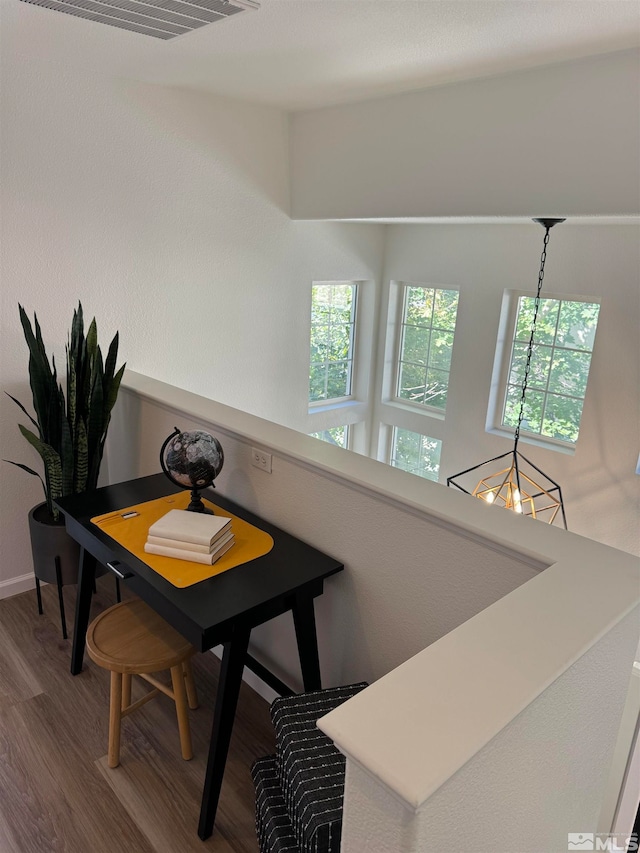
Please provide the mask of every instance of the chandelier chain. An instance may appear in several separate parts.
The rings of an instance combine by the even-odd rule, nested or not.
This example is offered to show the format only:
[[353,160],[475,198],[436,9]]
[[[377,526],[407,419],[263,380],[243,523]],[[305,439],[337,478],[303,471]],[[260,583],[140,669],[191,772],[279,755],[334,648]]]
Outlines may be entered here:
[[534,340],[540,304],[540,300],[546,260],[547,247],[549,240],[550,225],[546,227],[541,257],[536,296],[534,304],[534,311],[531,328],[531,332],[528,344],[527,351],[517,424],[514,435],[514,452],[517,448],[520,435],[520,430],[524,415],[526,392],[528,385],[528,381],[532,360]]

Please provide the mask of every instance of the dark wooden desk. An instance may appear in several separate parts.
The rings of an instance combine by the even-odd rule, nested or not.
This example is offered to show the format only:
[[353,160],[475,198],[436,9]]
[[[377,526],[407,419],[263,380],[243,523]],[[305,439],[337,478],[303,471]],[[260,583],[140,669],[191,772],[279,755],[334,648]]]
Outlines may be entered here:
[[244,666],[248,665],[275,688],[288,689],[247,655],[251,628],[290,610],[293,617],[305,691],[319,689],[321,685],[313,600],[323,592],[323,579],[342,570],[343,565],[214,492],[207,495],[216,504],[267,532],[273,537],[274,547],[268,554],[187,588],[176,588],[92,523],[92,517],[180,491],[162,473],[59,499],[57,504],[64,515],[68,532],[81,546],[80,567],[72,651],[71,672],[75,675],[81,671],[95,574],[96,561],[108,567],[198,649],[204,651],[222,643],[223,655],[204,785],[198,833],[203,841],[212,834]]

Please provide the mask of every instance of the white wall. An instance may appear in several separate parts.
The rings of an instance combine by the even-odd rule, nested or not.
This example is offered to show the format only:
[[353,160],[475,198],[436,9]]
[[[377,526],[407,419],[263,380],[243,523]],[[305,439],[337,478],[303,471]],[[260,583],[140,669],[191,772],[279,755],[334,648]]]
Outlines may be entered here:
[[635,214],[639,206],[639,78],[638,52],[629,51],[463,83],[458,83],[358,104],[296,113],[292,125],[292,215],[297,218],[445,216],[574,215]]
[[[543,292],[548,295],[583,296],[602,303],[579,439],[573,456],[521,442],[519,450],[563,486],[569,529],[635,554],[639,553],[638,521],[640,506],[640,479],[636,473],[640,400],[640,263],[637,225],[574,225],[569,221],[551,230]],[[505,288],[523,289],[535,293],[544,229],[533,223],[506,225],[389,225],[381,303],[388,303],[388,282],[395,279],[461,288],[445,421],[429,418],[424,432],[443,440],[440,480],[511,449],[510,440],[487,433],[485,427],[502,300]],[[386,406],[378,406],[378,415],[384,422]]]
[[[131,367],[279,421],[306,411],[306,397],[298,394],[300,365],[290,352],[306,352],[310,291],[313,277],[379,279],[383,226],[292,222],[288,215],[288,118],[279,111],[184,91],[95,76],[40,59],[13,30],[14,16],[5,15],[2,30],[2,234],[0,326],[0,386],[29,405],[27,352],[18,318],[18,302],[39,316],[45,340],[53,344],[59,366],[64,364],[64,347],[74,307],[80,298],[89,318],[96,314],[100,338],[106,347],[116,329],[120,332],[121,356]],[[3,542],[0,581],[33,576],[25,520],[28,509],[43,496],[38,481],[4,463],[0,469],[0,536]],[[39,459],[16,430],[21,414],[5,396],[0,407],[0,458],[17,460],[36,467]],[[0,595],[23,587],[13,584],[0,588]]]

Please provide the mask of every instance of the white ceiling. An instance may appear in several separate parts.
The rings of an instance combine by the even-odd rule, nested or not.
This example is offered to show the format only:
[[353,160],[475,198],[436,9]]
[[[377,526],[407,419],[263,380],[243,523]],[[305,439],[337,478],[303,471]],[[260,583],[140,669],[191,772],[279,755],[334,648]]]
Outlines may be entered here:
[[3,50],[76,68],[83,73],[110,73],[159,84],[194,88],[292,110],[318,107],[359,100],[638,46],[640,39],[640,3],[635,0],[263,0],[259,11],[247,11],[170,41],[162,41],[12,0],[0,0],[3,16]]

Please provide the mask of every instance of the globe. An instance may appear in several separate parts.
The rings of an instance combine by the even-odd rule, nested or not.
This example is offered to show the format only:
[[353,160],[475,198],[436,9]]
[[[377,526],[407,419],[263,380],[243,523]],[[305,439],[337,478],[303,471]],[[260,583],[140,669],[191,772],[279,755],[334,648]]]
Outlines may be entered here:
[[186,508],[192,511],[210,513],[203,504],[198,491],[208,487],[214,487],[214,481],[223,467],[224,457],[222,446],[215,437],[204,431],[181,432],[176,426],[174,431],[163,443],[160,453],[160,460],[163,471],[174,484],[192,491],[191,504]]

